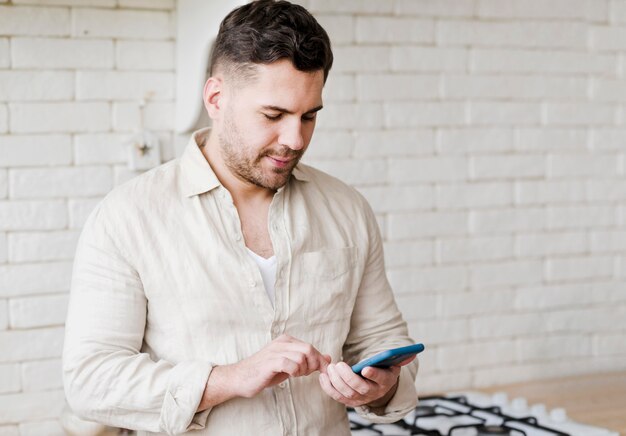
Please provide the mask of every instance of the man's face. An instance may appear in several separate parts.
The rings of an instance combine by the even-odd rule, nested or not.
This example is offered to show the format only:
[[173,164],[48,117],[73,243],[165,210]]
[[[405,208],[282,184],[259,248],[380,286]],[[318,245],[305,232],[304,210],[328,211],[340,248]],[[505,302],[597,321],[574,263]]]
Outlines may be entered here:
[[323,71],[305,72],[296,70],[288,60],[282,60],[268,65],[258,65],[256,77],[251,83],[245,83],[236,89],[229,89],[222,100],[222,115],[213,126],[217,131],[222,159],[231,173],[241,180],[268,189],[275,190],[286,184],[293,170],[308,146],[312,137],[316,121],[316,112],[322,107]]

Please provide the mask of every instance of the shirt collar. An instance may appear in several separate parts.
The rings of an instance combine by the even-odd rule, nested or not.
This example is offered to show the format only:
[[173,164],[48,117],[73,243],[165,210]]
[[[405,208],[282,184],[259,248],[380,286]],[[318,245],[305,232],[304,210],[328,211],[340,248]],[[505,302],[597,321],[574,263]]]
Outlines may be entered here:
[[[200,147],[205,143],[211,128],[204,128],[194,132],[191,136],[189,141],[180,159],[180,163],[183,180],[183,194],[188,197],[208,192],[220,186],[221,183],[203,154]],[[306,182],[311,181],[306,166],[299,164],[294,169],[292,173],[293,179],[300,181]]]

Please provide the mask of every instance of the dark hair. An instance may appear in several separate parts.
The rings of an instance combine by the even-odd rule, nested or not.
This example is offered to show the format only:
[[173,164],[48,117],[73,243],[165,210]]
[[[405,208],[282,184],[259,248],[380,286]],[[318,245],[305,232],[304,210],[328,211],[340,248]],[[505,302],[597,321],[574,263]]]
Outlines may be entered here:
[[330,41],[326,32],[316,20],[304,7],[284,1],[264,0],[257,0],[237,8],[230,12],[222,22],[212,52],[210,62],[210,73],[214,74],[216,67],[222,67],[230,74],[251,77],[254,73],[254,64],[268,64],[283,59],[289,59],[297,70],[309,72],[323,69],[325,82],[333,62],[333,57]]

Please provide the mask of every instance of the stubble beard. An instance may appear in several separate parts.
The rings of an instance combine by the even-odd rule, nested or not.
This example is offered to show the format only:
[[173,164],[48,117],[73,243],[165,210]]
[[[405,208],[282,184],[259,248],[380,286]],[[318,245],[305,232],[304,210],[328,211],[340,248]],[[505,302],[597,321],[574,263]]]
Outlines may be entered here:
[[[288,181],[295,167],[301,158],[303,153],[299,151],[292,150],[287,147],[283,147],[279,150],[273,149],[267,149],[258,154],[250,151],[244,144],[239,131],[232,119],[228,119],[225,123],[225,129],[219,136],[220,147],[223,161],[232,173],[239,179],[253,184],[259,187],[275,191],[285,185]],[[292,159],[289,166],[283,168],[273,167],[270,170],[264,169],[262,160],[269,155],[277,157],[282,157]]]

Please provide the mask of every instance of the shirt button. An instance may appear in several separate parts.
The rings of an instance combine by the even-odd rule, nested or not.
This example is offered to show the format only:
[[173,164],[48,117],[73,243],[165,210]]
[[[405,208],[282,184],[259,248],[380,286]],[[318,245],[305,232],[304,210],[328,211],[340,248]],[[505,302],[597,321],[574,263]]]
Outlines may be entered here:
[[235,233],[235,239],[236,241],[240,241],[241,239],[241,235],[237,233],[236,235]]
[[253,280],[249,280],[249,282],[248,283],[251,288],[252,288],[256,286],[256,282]]
[[282,382],[277,385],[282,389],[286,388],[287,386],[287,382],[285,381]]
[[277,223],[273,224],[272,228],[276,231],[280,230],[279,229],[279,227]]

